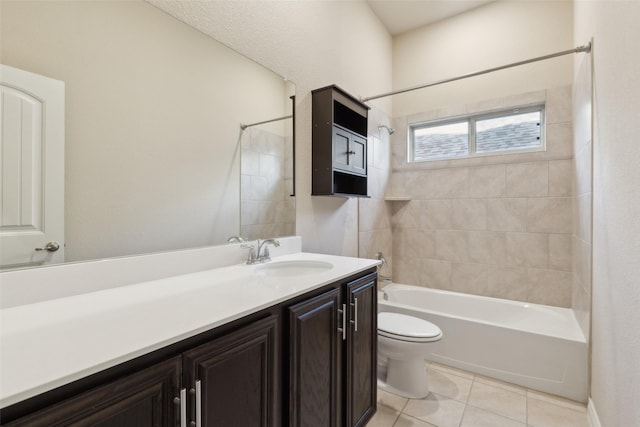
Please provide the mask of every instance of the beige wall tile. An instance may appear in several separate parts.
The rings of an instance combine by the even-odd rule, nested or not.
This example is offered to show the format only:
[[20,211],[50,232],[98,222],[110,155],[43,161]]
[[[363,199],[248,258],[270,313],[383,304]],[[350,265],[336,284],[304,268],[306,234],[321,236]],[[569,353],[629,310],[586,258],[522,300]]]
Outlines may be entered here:
[[487,296],[519,301],[527,301],[527,272],[525,267],[495,266],[490,266],[488,271]]
[[572,239],[570,234],[549,234],[549,261],[548,268],[554,270],[572,271]]
[[503,197],[506,193],[506,169],[505,165],[493,165],[487,166],[469,168],[469,197],[477,198],[482,197]]
[[431,259],[425,259],[421,261],[421,281],[422,285],[431,288],[447,290],[451,290],[451,285],[452,263],[448,261],[443,261]]
[[420,281],[420,260],[416,258],[407,258],[394,256],[393,281],[397,283],[419,286],[421,286]]
[[466,198],[468,195],[468,168],[452,168],[450,169],[441,169],[435,170],[434,179],[435,186],[434,191],[436,198]]
[[572,130],[572,124],[570,123],[551,124],[547,124],[546,129],[546,151],[549,157],[547,158],[560,159],[570,159],[573,155]]
[[575,198],[575,203],[577,203],[577,218],[574,218],[574,228],[577,232],[576,235],[581,239],[587,242],[591,242],[592,226],[591,224],[592,220],[592,193],[585,193]]
[[592,245],[578,238],[575,239],[573,248],[575,252],[573,257],[575,261],[574,272],[576,274],[582,285],[586,290],[590,289],[591,283],[591,257]]
[[392,234],[390,229],[383,229],[379,230],[375,230],[366,232],[359,232],[359,257],[363,258],[376,259],[375,254],[378,252],[382,252],[385,257],[391,257],[393,252],[392,241]]
[[541,269],[529,268],[527,271],[528,278],[527,282],[528,286],[528,294],[527,299],[529,302],[570,308],[571,299],[572,274],[569,272]]
[[393,227],[392,230],[392,251],[394,257],[405,257],[405,229]]
[[526,202],[526,198],[501,198],[499,199],[487,199],[487,229],[495,231],[526,231],[526,223],[527,217]]
[[369,258],[369,254],[371,253],[372,249],[373,235],[373,231],[360,231],[358,235],[358,256],[361,258]]
[[468,252],[470,262],[498,265],[504,265],[506,260],[506,234],[502,232],[470,231],[468,237],[469,241]]
[[548,264],[548,251],[549,247],[548,240],[548,235],[543,233],[506,233],[506,264],[512,266],[546,268]]
[[433,198],[435,191],[434,171],[426,170],[407,172],[405,176],[405,186],[404,192],[416,199],[424,199]]
[[572,195],[572,160],[554,160],[549,162],[549,196],[568,196]]
[[362,198],[358,200],[359,207],[358,212],[358,217],[359,231],[372,231],[375,227],[375,220],[376,214],[375,203],[373,199]]
[[468,232],[462,231],[458,231],[436,230],[436,258],[442,260],[454,262],[467,262],[469,258],[468,253]]
[[506,165],[506,193],[508,197],[541,196],[548,196],[548,162],[542,161],[540,162],[522,163],[510,164]]
[[452,282],[451,287],[453,291],[460,292],[469,293],[477,295],[485,295],[487,291],[487,283],[489,266],[485,264],[470,264],[454,263],[452,266]]
[[563,233],[572,233],[572,199],[567,197],[565,198],[529,198],[527,201],[527,231],[532,232]]
[[392,227],[403,228],[420,228],[420,201],[416,200],[412,200],[406,203],[404,202],[394,203],[391,212],[391,223]]
[[579,195],[590,192],[592,192],[592,145],[590,142],[581,147],[580,151],[576,155],[574,159],[575,169],[574,173],[575,179],[575,185],[574,194]]
[[421,202],[421,227],[425,229],[435,230],[438,229],[452,229],[451,220],[451,200],[443,199],[441,200],[427,200]]
[[406,172],[392,172],[389,179],[387,190],[385,195],[388,197],[400,196],[404,196],[409,195],[406,193],[405,178]]
[[406,141],[402,141],[397,134],[392,135],[391,154],[391,168],[399,168],[406,167],[407,156],[407,152]]
[[405,247],[404,256],[414,258],[434,258],[436,254],[436,249],[435,232],[418,229],[404,229],[405,239]]
[[486,201],[483,199],[455,199],[451,201],[451,218],[452,228],[462,230],[486,230],[487,216]]
[[546,115],[547,123],[551,124],[558,123],[571,122],[573,114],[572,111],[572,87],[569,85],[550,89],[547,90],[546,109]]

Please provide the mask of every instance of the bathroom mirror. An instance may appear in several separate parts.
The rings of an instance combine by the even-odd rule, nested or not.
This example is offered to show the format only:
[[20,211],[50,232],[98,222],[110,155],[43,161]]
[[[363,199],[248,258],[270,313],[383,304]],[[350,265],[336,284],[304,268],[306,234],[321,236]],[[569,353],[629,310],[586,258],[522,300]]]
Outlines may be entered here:
[[[294,84],[144,1],[53,1],[3,0],[0,4],[0,47],[2,64],[65,82],[64,216],[64,262],[71,262],[221,244],[235,234],[251,238],[293,234],[295,217],[292,187],[292,118],[241,129],[241,124],[249,124],[292,115]],[[30,254],[29,265],[44,265],[50,255],[45,250]]]
[[[245,239],[252,240],[274,236],[286,236],[295,234],[295,189],[293,183],[293,153],[293,113],[284,116],[273,118],[252,124],[244,124],[241,143],[241,236]],[[291,112],[294,108],[295,96],[291,95]]]

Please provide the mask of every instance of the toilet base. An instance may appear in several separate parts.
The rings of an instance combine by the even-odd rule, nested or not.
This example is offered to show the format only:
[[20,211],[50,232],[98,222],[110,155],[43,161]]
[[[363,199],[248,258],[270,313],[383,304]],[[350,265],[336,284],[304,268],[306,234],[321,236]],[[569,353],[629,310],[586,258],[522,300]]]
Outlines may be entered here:
[[392,359],[389,359],[386,371],[386,379],[379,378],[377,382],[379,388],[394,394],[407,398],[418,399],[426,397],[429,393],[425,361],[421,359],[397,361]]

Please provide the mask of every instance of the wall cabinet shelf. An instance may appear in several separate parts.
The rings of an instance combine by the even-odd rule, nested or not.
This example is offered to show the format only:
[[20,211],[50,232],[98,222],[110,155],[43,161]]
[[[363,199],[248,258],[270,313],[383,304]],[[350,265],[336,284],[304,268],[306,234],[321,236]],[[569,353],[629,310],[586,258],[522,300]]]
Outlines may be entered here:
[[324,286],[196,336],[17,404],[3,409],[0,422],[8,427],[66,425],[114,427],[141,426],[239,426],[272,427],[332,426],[363,427],[376,412],[377,297],[375,268]]
[[367,197],[367,139],[368,113],[369,107],[336,86],[332,85],[312,91],[312,195],[341,195],[363,197]]

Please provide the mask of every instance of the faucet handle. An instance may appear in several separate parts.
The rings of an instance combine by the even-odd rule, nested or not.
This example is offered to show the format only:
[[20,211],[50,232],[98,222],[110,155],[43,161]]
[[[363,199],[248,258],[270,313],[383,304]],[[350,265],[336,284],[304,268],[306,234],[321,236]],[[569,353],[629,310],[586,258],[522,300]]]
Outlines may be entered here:
[[248,255],[247,259],[246,264],[255,264],[256,262],[256,250],[253,244],[249,244],[245,243],[240,246],[243,249],[249,249]]
[[261,258],[262,263],[263,262],[270,261],[271,259],[269,250],[267,246],[265,246],[263,250],[263,254]]

